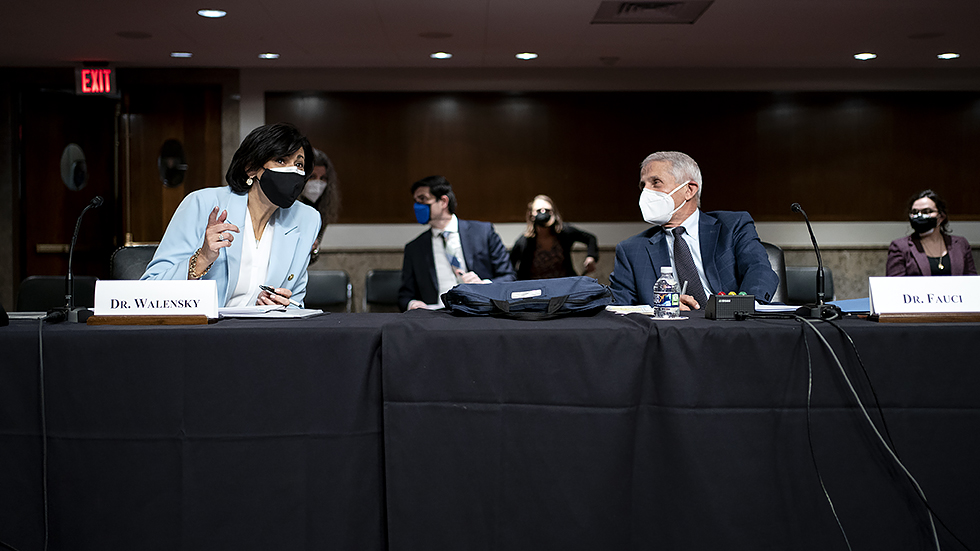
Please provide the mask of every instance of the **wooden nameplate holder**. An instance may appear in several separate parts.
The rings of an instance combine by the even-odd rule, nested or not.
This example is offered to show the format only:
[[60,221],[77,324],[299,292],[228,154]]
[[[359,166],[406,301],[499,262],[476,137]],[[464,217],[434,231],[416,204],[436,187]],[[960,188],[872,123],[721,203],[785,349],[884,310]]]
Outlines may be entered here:
[[86,323],[89,325],[206,325],[208,322],[208,316],[203,315],[94,315],[89,317]]
[[945,313],[882,313],[869,316],[869,319],[883,323],[938,323],[961,322],[980,322],[980,313],[974,312],[949,312]]

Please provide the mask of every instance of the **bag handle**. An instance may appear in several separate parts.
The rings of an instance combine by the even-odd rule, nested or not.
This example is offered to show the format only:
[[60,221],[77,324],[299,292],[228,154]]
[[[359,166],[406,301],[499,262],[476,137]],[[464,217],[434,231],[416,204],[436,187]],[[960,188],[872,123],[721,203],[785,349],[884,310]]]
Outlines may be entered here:
[[490,312],[490,315],[494,315],[516,319],[532,321],[550,319],[558,317],[558,313],[568,299],[568,295],[552,297],[549,301],[546,312],[510,312],[510,304],[507,300],[491,299],[491,303],[497,311]]

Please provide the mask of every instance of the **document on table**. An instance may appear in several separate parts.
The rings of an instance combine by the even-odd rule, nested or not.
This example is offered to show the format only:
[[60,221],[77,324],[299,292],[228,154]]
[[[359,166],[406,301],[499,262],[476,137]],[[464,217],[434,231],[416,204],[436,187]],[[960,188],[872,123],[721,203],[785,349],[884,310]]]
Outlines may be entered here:
[[306,318],[323,314],[323,310],[317,309],[288,308],[278,305],[258,305],[256,306],[218,308],[218,314],[219,318],[242,318],[287,319]]

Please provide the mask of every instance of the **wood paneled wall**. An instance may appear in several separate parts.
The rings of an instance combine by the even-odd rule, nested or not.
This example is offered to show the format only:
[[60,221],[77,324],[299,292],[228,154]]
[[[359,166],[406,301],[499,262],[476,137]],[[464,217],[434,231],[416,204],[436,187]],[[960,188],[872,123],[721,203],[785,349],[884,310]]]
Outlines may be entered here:
[[461,217],[502,222],[521,222],[527,202],[538,193],[550,194],[569,221],[637,221],[638,165],[649,152],[667,149],[685,151],[697,160],[703,173],[703,209],[749,210],[757,220],[796,220],[788,205],[799,201],[814,220],[899,220],[910,194],[931,187],[947,198],[952,219],[980,219],[980,92],[479,92],[267,92],[266,122],[292,121],[336,163],[344,197],[340,223],[411,223],[410,183],[429,174],[443,174],[454,185]]

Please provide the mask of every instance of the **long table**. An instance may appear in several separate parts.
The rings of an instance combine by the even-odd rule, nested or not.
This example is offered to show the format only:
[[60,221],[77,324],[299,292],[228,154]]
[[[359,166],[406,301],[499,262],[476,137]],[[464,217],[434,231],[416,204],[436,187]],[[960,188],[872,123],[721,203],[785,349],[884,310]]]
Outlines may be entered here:
[[[54,326],[43,329],[52,548],[229,549],[847,549],[815,473],[807,432],[807,393],[812,374],[811,422],[813,455],[853,549],[924,549],[932,541],[926,514],[909,483],[870,430],[835,363],[811,330],[791,320],[709,321],[696,312],[689,320],[667,321],[608,314],[543,322],[454,317],[437,311],[400,314],[353,314],[292,321],[226,320],[206,327],[170,328]],[[877,324],[857,319],[839,323],[854,340],[883,408],[888,434],[903,462],[918,480],[936,513],[969,545],[980,545],[980,528],[975,524],[980,486],[980,371],[975,353],[980,324]],[[41,535],[37,325],[18,322],[0,332],[0,344],[7,353],[0,374],[0,505],[0,539],[21,549],[37,548]],[[864,402],[872,402],[870,388],[845,337],[834,326],[817,322]],[[944,548],[952,540],[939,528]]]

